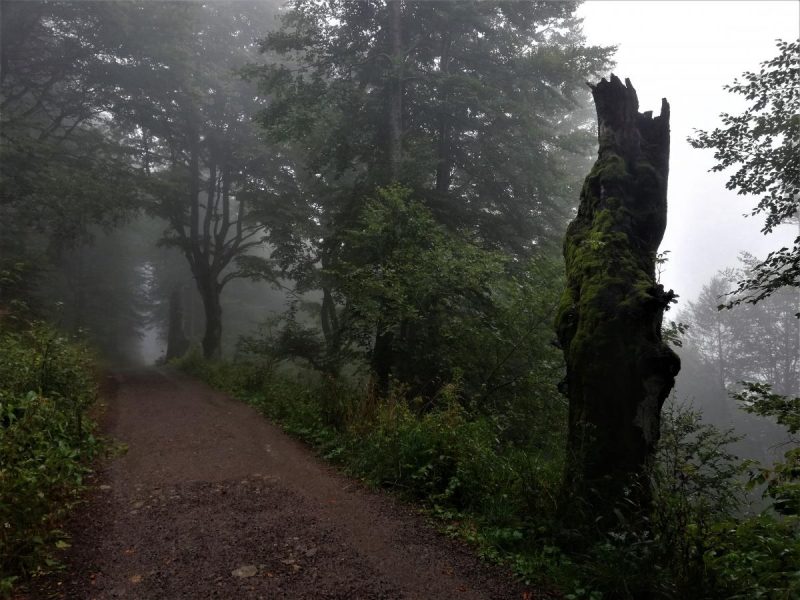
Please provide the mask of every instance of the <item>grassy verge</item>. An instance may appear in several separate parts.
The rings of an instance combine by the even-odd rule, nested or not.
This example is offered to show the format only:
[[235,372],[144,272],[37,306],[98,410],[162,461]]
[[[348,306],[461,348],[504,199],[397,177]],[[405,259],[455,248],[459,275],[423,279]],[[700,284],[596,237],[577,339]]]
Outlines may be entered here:
[[67,536],[58,526],[79,499],[90,462],[99,450],[99,443],[92,434],[93,424],[85,414],[96,398],[96,386],[90,353],[84,346],[69,340],[47,325],[35,324],[22,330],[0,331],[0,482],[0,596],[9,595],[17,582],[57,567],[53,551],[67,546]]

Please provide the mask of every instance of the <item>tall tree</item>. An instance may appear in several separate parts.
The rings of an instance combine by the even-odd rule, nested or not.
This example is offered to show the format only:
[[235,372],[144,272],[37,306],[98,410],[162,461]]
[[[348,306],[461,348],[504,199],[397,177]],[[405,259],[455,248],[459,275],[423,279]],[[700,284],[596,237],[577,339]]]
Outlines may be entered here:
[[[132,153],[114,129],[109,111],[115,102],[125,59],[136,46],[131,37],[116,35],[133,10],[133,6],[98,3],[11,1],[3,3],[0,42],[0,268],[27,266],[29,280],[35,270],[46,270],[69,249],[90,239],[95,225],[112,226],[138,206],[141,181],[132,163]],[[5,277],[0,303],[10,301],[15,294]],[[24,300],[32,299],[29,289]]]
[[660,435],[660,411],[681,365],[678,357],[662,339],[662,317],[675,295],[657,283],[655,265],[658,250],[666,225],[669,154],[669,105],[663,99],[660,116],[638,112],[638,96],[629,81],[623,82],[613,75],[609,81],[604,79],[591,88],[597,109],[599,156],[584,184],[577,216],[569,225],[564,242],[567,284],[555,323],[566,362],[565,390],[569,400],[569,429],[565,489],[567,504],[579,499],[604,516],[623,506],[626,489],[637,483],[641,501],[648,501],[646,481],[636,481],[653,455]]
[[[394,180],[401,183],[432,212],[437,222],[478,246],[502,248],[522,259],[555,238],[575,202],[563,193],[576,186],[562,165],[579,161],[588,146],[588,119],[577,118],[585,93],[582,81],[607,63],[608,49],[585,47],[573,15],[576,4],[543,2],[331,2],[323,4],[300,0],[292,3],[280,31],[267,36],[262,48],[276,57],[269,68],[254,71],[269,102],[260,119],[273,141],[295,144],[299,151],[297,208],[289,212],[298,217],[297,236],[270,235],[290,270],[323,289],[323,331],[332,331],[330,323],[347,323],[331,300],[337,293],[337,268],[344,246],[340,237],[359,224],[365,200]],[[369,359],[382,389],[401,354],[394,350],[414,328],[395,323],[396,331],[378,321]],[[347,299],[339,296],[339,308],[346,311]]]
[[[155,43],[155,53],[138,56],[140,84],[146,92],[122,104],[120,113],[128,126],[130,137],[140,150],[142,168],[151,174],[149,210],[169,223],[163,242],[178,247],[187,260],[204,306],[205,324],[203,350],[206,357],[218,357],[221,350],[222,328],[221,292],[233,278],[256,276],[255,265],[263,276],[266,265],[251,255],[251,250],[263,244],[264,221],[252,217],[252,196],[273,193],[271,177],[279,170],[275,163],[281,159],[261,143],[250,120],[256,109],[252,91],[235,71],[254,58],[256,37],[269,27],[273,6],[259,3],[188,5],[179,44],[174,39],[165,47]],[[157,29],[157,41],[163,42],[169,31]],[[158,9],[170,12],[174,8],[167,3]]]
[[[45,242],[65,244],[87,232],[93,222],[111,223],[126,208],[143,206],[169,224],[163,242],[179,247],[188,262],[204,304],[206,328],[203,344],[207,357],[219,354],[222,321],[220,293],[233,278],[268,273],[268,265],[247,254],[262,242],[263,224],[250,216],[253,196],[277,193],[273,181],[282,159],[263,146],[250,119],[257,107],[253,93],[235,71],[255,56],[255,39],[270,29],[274,5],[267,3],[196,3],[4,2],[2,70],[3,134],[2,206],[4,234],[2,243],[30,247],[30,232],[41,228],[51,234]],[[247,265],[236,262],[247,256]]]
[[719,305],[731,291],[731,272],[723,272],[712,278],[710,282],[704,286],[697,300],[688,303],[687,308],[679,320],[689,326],[686,336],[689,343],[703,358],[706,367],[713,371],[719,390],[724,392],[731,385],[739,380],[736,375],[739,370],[735,365],[737,352],[734,346],[740,342],[735,329],[735,316],[730,313],[719,311]]
[[[556,234],[574,204],[559,187],[569,179],[559,165],[565,157],[586,151],[590,137],[589,116],[578,111],[585,96],[582,81],[607,65],[608,49],[585,47],[572,14],[576,4],[543,2],[508,3],[482,2],[334,2],[323,5],[302,1],[294,2],[281,30],[266,38],[262,47],[285,61],[260,71],[261,85],[270,102],[261,119],[273,139],[299,141],[305,146],[304,165],[331,187],[344,186],[343,194],[373,189],[392,181],[390,156],[396,156],[395,130],[402,129],[403,160],[397,180],[422,194],[441,221],[452,226],[467,225],[478,230],[487,242],[521,250]],[[401,99],[396,92],[398,78],[402,83]],[[398,35],[403,48],[397,53]],[[436,189],[447,193],[438,199]],[[400,128],[396,115],[401,107]]]

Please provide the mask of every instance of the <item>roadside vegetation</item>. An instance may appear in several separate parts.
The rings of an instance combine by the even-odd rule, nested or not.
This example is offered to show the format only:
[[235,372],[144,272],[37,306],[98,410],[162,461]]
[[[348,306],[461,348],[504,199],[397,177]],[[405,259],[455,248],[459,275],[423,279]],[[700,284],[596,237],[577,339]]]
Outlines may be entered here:
[[94,425],[87,413],[96,398],[95,372],[91,353],[82,343],[70,339],[51,326],[39,321],[10,327],[7,320],[0,323],[0,461],[0,596],[12,592],[15,581],[33,576],[57,567],[53,551],[67,547],[69,538],[61,528],[65,517],[80,500],[91,462],[101,447],[93,433]]
[[[615,527],[598,532],[591,542],[559,519],[559,490],[563,471],[566,418],[564,404],[542,405],[526,423],[510,419],[513,411],[489,414],[465,405],[456,382],[446,387],[432,403],[397,393],[379,402],[368,388],[341,383],[300,366],[277,365],[267,357],[251,357],[235,362],[207,362],[197,348],[177,363],[177,367],[248,403],[315,448],[320,455],[371,485],[387,488],[422,506],[444,531],[471,542],[486,559],[506,564],[525,581],[558,591],[573,599],[630,598],[794,598],[800,591],[800,519],[795,511],[753,511],[748,504],[748,488],[758,481],[755,465],[737,459],[728,448],[737,436],[702,422],[700,413],[673,401],[665,409],[661,446],[650,479],[655,499],[643,525],[625,521],[621,510]],[[769,503],[782,505],[780,498],[768,489]]]

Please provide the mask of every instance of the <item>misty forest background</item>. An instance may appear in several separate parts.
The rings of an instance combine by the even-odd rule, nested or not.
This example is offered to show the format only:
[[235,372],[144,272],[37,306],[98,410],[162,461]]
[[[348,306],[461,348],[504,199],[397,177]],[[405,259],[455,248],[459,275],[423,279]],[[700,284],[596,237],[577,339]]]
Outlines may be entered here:
[[[83,466],[98,444],[74,418],[92,403],[91,364],[114,369],[169,361],[258,407],[349,471],[418,500],[488,558],[509,562],[520,576],[580,598],[647,597],[788,597],[800,592],[796,440],[800,384],[800,325],[796,262],[773,263],[784,278],[763,279],[765,259],[744,253],[666,317],[664,334],[681,357],[682,369],[664,415],[661,446],[652,472],[653,500],[644,526],[621,519],[586,538],[560,521],[568,404],[559,390],[565,364],[552,327],[565,282],[561,243],[597,149],[595,113],[586,81],[596,81],[613,69],[613,48],[587,46],[572,2],[362,2],[297,0],[286,6],[267,2],[2,2],[0,227],[1,449],[8,458],[34,446],[51,459],[53,434],[23,440],[15,425],[37,413],[45,428],[62,422],[59,436],[78,447],[71,470],[45,479],[30,466],[1,467],[8,498],[47,488],[39,513],[20,516],[8,502],[0,519],[15,526],[0,531],[3,586],[38,573],[58,533],[52,498],[75,498]],[[800,72],[797,45],[782,45],[782,61],[770,66],[796,88]],[[791,130],[769,130],[771,148],[797,135],[798,121]],[[701,131],[693,144],[719,150],[721,140]],[[790,92],[784,113],[798,112],[798,94]],[[39,401],[48,395],[70,405],[67,411]],[[796,219],[793,208],[775,217],[780,223]],[[753,190],[746,176],[731,188]],[[659,269],[669,269],[667,252],[658,256]]]

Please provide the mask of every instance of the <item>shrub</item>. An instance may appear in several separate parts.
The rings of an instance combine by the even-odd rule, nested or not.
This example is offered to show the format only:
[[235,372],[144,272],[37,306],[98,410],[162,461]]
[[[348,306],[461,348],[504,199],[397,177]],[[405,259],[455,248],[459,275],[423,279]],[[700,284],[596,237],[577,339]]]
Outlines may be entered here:
[[[747,467],[728,451],[728,445],[738,439],[729,431],[722,431],[702,421],[700,413],[671,402],[664,407],[661,442],[647,481],[640,484],[652,486],[652,505],[644,515],[628,510],[615,511],[619,521],[608,530],[597,532],[597,538],[591,541],[586,551],[575,554],[572,572],[582,591],[575,598],[595,597],[602,598],[664,598],[725,598],[708,571],[705,555],[715,542],[712,532],[720,521],[733,521],[742,505],[744,493],[744,473]],[[637,521],[632,523],[625,515],[632,515]]]
[[653,473],[654,497],[652,528],[657,546],[659,563],[668,567],[684,592],[698,594],[707,584],[702,556],[711,543],[710,532],[715,523],[734,518],[744,504],[744,476],[749,464],[740,462],[729,450],[729,445],[739,439],[731,430],[723,431],[703,422],[700,413],[683,406],[670,403],[665,406],[662,422],[662,436]]
[[0,436],[0,589],[8,593],[15,580],[32,575],[53,566],[52,549],[65,544],[65,535],[59,528],[59,523],[78,499],[88,469],[87,465],[99,448],[92,434],[92,423],[84,416],[96,394],[90,354],[86,348],[67,339],[46,325],[36,324],[26,330],[0,333]]
[[660,450],[647,485],[653,485],[653,506],[637,523],[626,522],[621,510],[618,525],[592,539],[581,539],[582,549],[565,537],[564,524],[554,518],[563,465],[562,414],[537,399],[539,413],[525,418],[551,424],[550,430],[541,427],[525,430],[510,422],[513,414],[464,407],[457,381],[446,384],[433,400],[408,400],[406,390],[398,389],[380,403],[368,392],[310,371],[266,369],[256,364],[205,363],[200,357],[190,357],[183,363],[197,375],[248,402],[355,475],[419,501],[447,521],[446,529],[476,544],[483,557],[508,563],[525,581],[547,582],[567,591],[568,599],[635,598],[764,598],[785,599],[797,597],[800,583],[800,540],[797,520],[741,516],[745,472],[749,465],[739,462],[726,448],[736,437],[702,422],[699,413],[671,403],[665,410]]
[[735,599],[763,598],[773,600],[787,600],[800,597],[800,521],[795,517],[779,520],[766,513],[737,522],[731,521],[720,522],[714,525],[708,536],[706,550],[702,558],[707,572],[707,577],[718,591],[717,597]]

